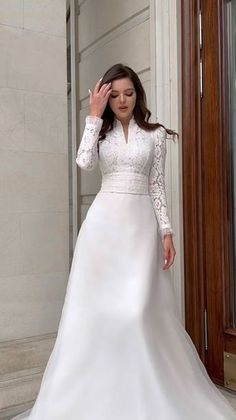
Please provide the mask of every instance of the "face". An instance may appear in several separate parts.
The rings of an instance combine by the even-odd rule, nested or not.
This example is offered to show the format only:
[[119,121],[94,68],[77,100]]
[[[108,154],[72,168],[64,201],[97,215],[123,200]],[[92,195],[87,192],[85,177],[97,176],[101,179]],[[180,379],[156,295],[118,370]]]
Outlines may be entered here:
[[112,89],[111,93],[109,97],[109,104],[116,117],[122,122],[128,122],[132,116],[136,101],[136,94],[133,82],[128,78],[124,78],[112,81]]

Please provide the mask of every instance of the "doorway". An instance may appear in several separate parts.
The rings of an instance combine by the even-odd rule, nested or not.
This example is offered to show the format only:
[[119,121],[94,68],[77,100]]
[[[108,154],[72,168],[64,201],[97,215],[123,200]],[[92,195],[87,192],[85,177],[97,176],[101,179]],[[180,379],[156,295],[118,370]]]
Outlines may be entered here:
[[201,358],[205,365],[211,378],[215,383],[236,391],[236,246],[236,220],[235,216],[236,198],[236,74],[235,63],[236,55],[235,50],[236,0],[221,0],[214,2],[207,0],[182,0],[182,13],[183,113],[183,180],[185,279],[186,328],[193,340]]

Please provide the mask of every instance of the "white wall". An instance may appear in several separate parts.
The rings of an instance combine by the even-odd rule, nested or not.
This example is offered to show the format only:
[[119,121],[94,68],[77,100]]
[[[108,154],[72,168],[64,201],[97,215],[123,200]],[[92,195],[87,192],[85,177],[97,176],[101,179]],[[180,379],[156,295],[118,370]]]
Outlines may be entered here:
[[[60,317],[68,275],[68,155],[67,132],[66,61],[65,0],[0,0],[0,158],[0,306],[1,310],[0,323],[0,381],[2,381],[0,399],[0,419],[9,413],[8,407],[27,402],[34,398],[40,379],[40,375],[50,351]],[[29,375],[28,381],[20,382],[25,374]]]
[[153,82],[152,86],[155,86],[155,96],[154,103],[158,120],[163,122],[165,126],[173,129],[179,133],[179,140],[176,144],[171,141],[167,142],[166,182],[169,212],[173,227],[175,232],[174,243],[176,250],[176,255],[174,265],[171,269],[171,274],[173,281],[180,313],[182,317],[183,323],[185,323],[184,279],[183,229],[182,185],[182,140],[181,136],[182,124],[181,69],[182,65],[181,60],[181,2],[177,0],[151,0],[151,22],[152,29],[151,33],[152,51],[152,66]]

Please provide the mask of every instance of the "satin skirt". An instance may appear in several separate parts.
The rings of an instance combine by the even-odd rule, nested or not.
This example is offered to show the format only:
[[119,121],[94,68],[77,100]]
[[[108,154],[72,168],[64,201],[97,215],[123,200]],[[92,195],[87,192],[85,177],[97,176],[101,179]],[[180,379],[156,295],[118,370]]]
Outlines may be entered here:
[[163,271],[164,260],[163,247],[156,218],[150,196],[145,194],[115,193],[99,191],[94,200],[80,229],[77,239],[56,341],[45,370],[38,395],[33,408],[13,418],[17,420],[189,420],[236,420],[236,413],[226,399],[211,381],[192,341],[182,323],[169,270]]

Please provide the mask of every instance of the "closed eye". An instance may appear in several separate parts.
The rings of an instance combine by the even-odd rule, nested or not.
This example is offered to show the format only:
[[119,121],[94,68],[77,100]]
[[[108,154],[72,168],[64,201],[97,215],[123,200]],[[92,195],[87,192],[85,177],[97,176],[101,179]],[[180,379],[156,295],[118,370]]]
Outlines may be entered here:
[[[125,95],[131,97],[133,94],[133,92],[128,94],[128,93]],[[111,95],[112,98],[115,98],[119,96],[120,95]]]

